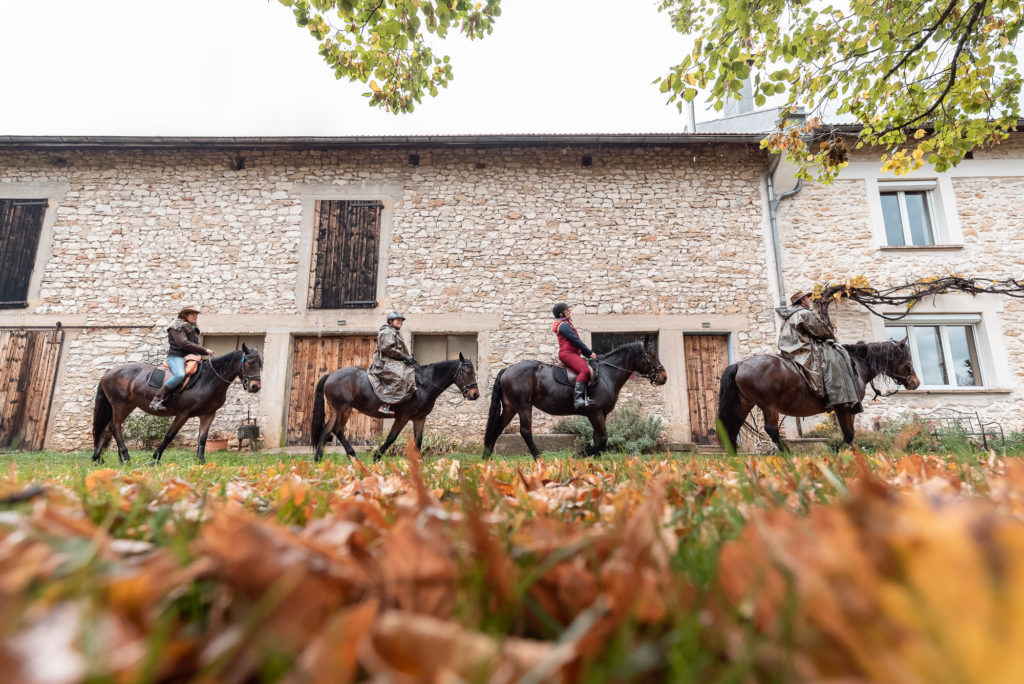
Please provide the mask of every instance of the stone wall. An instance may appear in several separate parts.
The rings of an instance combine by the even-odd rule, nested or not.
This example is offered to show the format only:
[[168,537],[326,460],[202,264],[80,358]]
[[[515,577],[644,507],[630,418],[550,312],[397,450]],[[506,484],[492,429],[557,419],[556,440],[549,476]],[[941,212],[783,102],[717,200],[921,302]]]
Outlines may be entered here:
[[[974,153],[974,160],[966,160],[943,177],[926,168],[901,178],[880,175],[877,155],[855,157],[833,185],[807,183],[796,196],[782,202],[779,213],[786,290],[811,288],[815,283],[834,282],[863,274],[875,288],[899,284],[924,277],[952,274],[1019,279],[1024,271],[1024,210],[1019,202],[1024,193],[1024,136],[1016,136],[1007,143]],[[984,417],[1000,421],[1006,429],[1024,429],[1024,345],[1020,344],[1024,327],[1024,301],[990,295],[975,297],[963,295],[939,297],[915,307],[914,312],[981,313],[980,340],[988,365],[985,389],[904,392],[868,405],[867,415],[857,422],[863,428],[870,426],[873,418],[945,406],[977,409]],[[952,193],[957,225],[955,245],[931,249],[881,249],[868,212],[868,200],[878,181],[907,179],[940,179]],[[841,341],[878,340],[885,334],[882,321],[858,305],[844,304],[832,309]]]
[[[475,404],[444,394],[426,429],[451,431],[470,442],[481,441],[493,376],[504,366],[526,358],[551,359],[550,305],[561,299],[573,304],[580,329],[659,332],[665,367],[679,369],[683,332],[717,331],[732,334],[736,359],[774,346],[761,179],[767,161],[754,146],[731,144],[684,147],[551,147],[418,149],[419,166],[409,164],[409,150],[386,149],[281,151],[123,150],[0,151],[0,190],[12,191],[48,184],[67,184],[69,190],[50,211],[57,213],[39,285],[27,313],[0,312],[0,325],[53,324],[81,326],[65,346],[46,445],[61,450],[88,446],[92,399],[97,378],[110,366],[133,359],[156,360],[164,349],[166,322],[185,302],[201,306],[200,326],[207,333],[266,334],[264,389],[256,398],[232,396],[213,429],[232,431],[252,401],[271,446],[278,440],[285,417],[291,335],[329,332],[374,333],[390,307],[407,313],[407,331],[478,332],[481,358],[476,360],[483,397]],[[304,233],[304,188],[326,186],[345,188],[398,188],[387,250],[383,296],[376,311],[310,311],[305,307],[309,235]],[[631,380],[625,394],[641,397],[646,410],[668,419],[673,437],[686,439],[686,391],[677,374],[664,389]],[[534,430],[547,430],[555,421],[538,413]],[[581,154],[591,155],[593,166],[581,166]],[[111,325],[143,326],[113,331]],[[452,324],[477,319],[487,324]]]

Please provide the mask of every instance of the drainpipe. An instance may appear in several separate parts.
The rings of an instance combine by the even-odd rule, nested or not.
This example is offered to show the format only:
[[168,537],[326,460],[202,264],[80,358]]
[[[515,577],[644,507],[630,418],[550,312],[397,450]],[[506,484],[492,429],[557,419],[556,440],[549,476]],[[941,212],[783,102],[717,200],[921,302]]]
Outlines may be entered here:
[[781,250],[777,218],[777,209],[782,200],[797,194],[802,188],[802,179],[798,179],[797,185],[793,189],[776,196],[774,191],[773,176],[781,160],[781,155],[775,154],[770,161],[766,176],[766,181],[769,205],[770,235],[775,265],[778,288],[779,302],[775,310],[780,316],[787,307],[781,259]]

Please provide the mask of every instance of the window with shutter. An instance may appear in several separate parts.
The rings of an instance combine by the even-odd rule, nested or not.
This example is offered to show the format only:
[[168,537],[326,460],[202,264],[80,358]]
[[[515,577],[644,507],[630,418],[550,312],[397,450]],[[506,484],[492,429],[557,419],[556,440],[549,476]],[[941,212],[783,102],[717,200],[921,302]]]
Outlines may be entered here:
[[48,203],[46,199],[0,199],[0,308],[26,308],[31,275],[35,264],[36,254],[43,225],[43,219]]
[[312,282],[309,291],[308,307],[318,309],[349,308],[372,308],[378,306],[376,300],[381,218],[384,203],[377,201],[319,200],[316,204],[314,219],[314,236],[312,266]]

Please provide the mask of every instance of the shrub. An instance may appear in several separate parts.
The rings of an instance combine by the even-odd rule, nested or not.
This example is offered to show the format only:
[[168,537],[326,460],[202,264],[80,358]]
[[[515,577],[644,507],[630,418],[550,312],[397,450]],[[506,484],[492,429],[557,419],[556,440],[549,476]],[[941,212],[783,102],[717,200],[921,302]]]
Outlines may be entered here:
[[[421,454],[438,456],[465,451],[465,445],[454,437],[443,432],[425,432],[423,436]],[[411,438],[411,435],[401,435],[388,449],[382,456],[404,456],[407,442],[407,438]],[[374,443],[378,449],[384,442],[388,434],[385,433],[375,438]]]
[[1024,431],[1014,431],[1006,436],[1005,443],[1006,452],[1009,454],[1020,455],[1024,455]]
[[[663,428],[663,421],[658,417],[645,415],[637,402],[629,402],[611,413],[606,423],[609,447],[625,453],[648,453],[655,449]],[[593,429],[588,419],[582,416],[572,416],[561,421],[553,428],[556,433],[576,435],[576,444],[581,448],[593,443]]]
[[162,417],[145,414],[134,414],[128,416],[122,426],[123,433],[125,440],[137,448],[150,449],[159,445],[171,425],[171,417]]

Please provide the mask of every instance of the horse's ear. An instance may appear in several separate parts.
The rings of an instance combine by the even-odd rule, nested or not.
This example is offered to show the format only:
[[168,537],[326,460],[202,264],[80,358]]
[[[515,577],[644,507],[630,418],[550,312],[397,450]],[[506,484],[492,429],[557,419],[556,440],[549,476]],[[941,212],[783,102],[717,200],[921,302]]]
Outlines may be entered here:
[[899,344],[904,346],[908,346],[909,334],[909,332],[903,339],[898,342]]
[[243,341],[241,345],[241,351],[242,349],[244,355],[248,355],[250,352],[249,348],[247,346]]
[[460,362],[465,362],[465,359],[462,352],[459,353],[459,358]]

